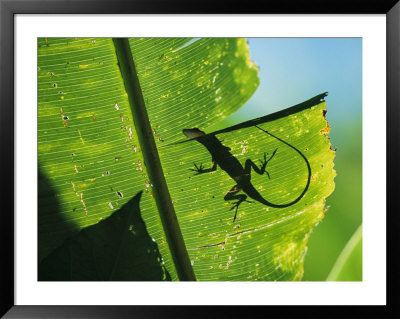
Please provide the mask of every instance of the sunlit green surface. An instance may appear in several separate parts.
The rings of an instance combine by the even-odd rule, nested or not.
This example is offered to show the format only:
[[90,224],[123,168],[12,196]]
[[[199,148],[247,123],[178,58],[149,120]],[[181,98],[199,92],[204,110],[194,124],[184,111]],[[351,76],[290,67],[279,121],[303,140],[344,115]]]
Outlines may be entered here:
[[[273,208],[248,198],[253,203],[243,202],[239,207],[236,222],[232,221],[236,210],[231,210],[234,201],[225,201],[224,197],[235,185],[235,181],[223,170],[197,175],[191,170],[195,167],[193,163],[203,163],[207,168],[212,165],[210,155],[203,145],[193,141],[160,149],[160,155],[173,201],[193,266],[198,280],[300,280],[303,274],[303,262],[308,238],[313,228],[324,216],[324,198],[332,192],[334,187],[333,178],[336,174],[332,169],[334,155],[325,132],[326,124],[323,114],[325,103],[288,116],[259,125],[260,128],[267,130],[299,149],[306,156],[311,166],[310,186],[304,197],[296,203],[285,208]],[[264,153],[269,157],[276,149],[276,153],[266,167],[271,178],[251,172],[251,183],[265,199],[273,203],[280,204],[293,202],[302,192],[307,183],[308,176],[306,163],[296,151],[275,138],[253,126],[248,128],[222,133],[217,136],[244,168],[246,159],[250,159],[259,165]]]
[[[126,93],[118,87],[122,82],[117,76],[118,66],[115,60],[115,55],[107,39],[69,39],[48,39],[50,46],[46,45],[46,39],[39,39],[39,164],[44,177],[38,182],[66,192],[49,196],[46,200],[61,209],[70,212],[66,220],[65,215],[49,216],[49,211],[42,207],[41,227],[44,232],[39,234],[39,241],[47,241],[39,252],[45,254],[59,244],[61,238],[110,214],[139,190],[144,189],[142,212],[146,217],[150,233],[164,252],[165,259],[170,262],[161,226],[157,217],[152,212],[155,207],[151,195],[151,189],[140,154],[140,147],[136,142],[136,132],[128,130],[132,120],[126,107]],[[361,221],[361,39],[249,39],[251,57],[260,68],[261,85],[253,99],[235,115],[233,122],[225,121],[228,125],[273,112],[275,107],[292,105],[323,91],[329,91],[327,117],[332,128],[330,135],[333,146],[338,148],[334,164],[339,176],[335,177],[336,189],[326,202],[330,207],[324,220],[315,229],[311,236],[305,262],[304,280],[325,280],[341,251]],[[166,49],[161,54],[159,49],[149,56],[148,51],[139,50],[142,57],[138,69],[142,67],[144,61],[154,63],[141,69],[142,81],[152,88],[147,94],[155,136],[159,145],[181,138],[180,126],[187,128],[197,125],[208,132],[213,131],[217,123],[239,107],[248,97],[242,98],[240,88],[236,90],[235,106],[229,101],[224,104],[223,91],[215,87],[221,77],[216,68],[219,58],[197,55],[198,50],[188,50],[186,59],[183,49],[172,54],[173,48],[179,49],[190,39],[178,39],[170,43],[166,40],[158,40],[157,47]],[[181,91],[177,84],[182,68],[192,56],[196,62],[192,78],[194,82]],[[196,101],[206,101],[204,96],[192,102],[187,92],[202,94],[214,89],[212,98],[215,103],[214,113],[200,111]],[[153,73],[155,79],[160,74],[171,80],[164,85],[169,89],[154,89],[155,82],[150,80]],[[131,181],[127,174],[130,169],[121,168],[125,161],[130,161],[139,178]],[[95,140],[109,136],[99,123],[110,124],[114,131],[104,143]],[[125,146],[125,150],[110,158],[107,152],[118,145]],[[96,200],[96,189],[107,189],[108,199]],[[191,105],[185,111],[187,119],[177,116],[181,103]],[[243,62],[249,61],[241,43],[232,45],[244,53]],[[97,154],[94,161],[85,153],[90,149]],[[58,161],[56,166],[47,162],[48,154]],[[178,128],[173,132],[166,128],[171,122]],[[198,114],[202,119],[198,124],[191,120]],[[41,131],[48,135],[50,143],[42,139]],[[198,70],[212,71],[202,77]],[[174,62],[185,61],[178,70]],[[55,131],[50,134],[47,128],[54,124]],[[75,147],[79,152],[70,152],[69,147]],[[112,94],[102,95],[103,90],[109,90]],[[169,110],[161,113],[160,105]],[[117,190],[123,194],[123,199],[118,195]],[[100,105],[103,109],[92,111]],[[99,55],[91,54],[98,49]],[[50,56],[43,56],[46,51]]]

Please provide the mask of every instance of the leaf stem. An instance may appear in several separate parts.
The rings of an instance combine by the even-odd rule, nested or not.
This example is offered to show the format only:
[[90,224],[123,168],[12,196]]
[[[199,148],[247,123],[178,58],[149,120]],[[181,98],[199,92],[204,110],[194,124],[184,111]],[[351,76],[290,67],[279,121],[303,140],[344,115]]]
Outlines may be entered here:
[[160,160],[154,139],[140,85],[129,42],[127,38],[113,38],[114,45],[119,63],[121,73],[123,78],[139,141],[142,150],[143,156],[149,177],[153,186],[154,195],[169,246],[177,272],[178,278],[182,281],[195,281],[196,279],[183,238],[168,189],[161,165]]

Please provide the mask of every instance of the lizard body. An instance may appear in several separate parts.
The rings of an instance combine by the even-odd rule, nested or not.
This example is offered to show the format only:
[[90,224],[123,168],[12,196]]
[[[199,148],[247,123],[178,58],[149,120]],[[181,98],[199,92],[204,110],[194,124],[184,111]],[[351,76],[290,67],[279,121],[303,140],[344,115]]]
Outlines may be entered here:
[[[292,148],[301,155],[307,164],[308,172],[308,178],[306,186],[301,194],[294,200],[288,203],[282,204],[274,204],[265,199],[254,187],[251,182],[251,168],[257,173],[261,175],[265,173],[269,177],[269,173],[265,170],[269,161],[275,156],[277,150],[276,148],[267,161],[265,152],[263,160],[260,160],[262,166],[258,167],[251,159],[246,159],[244,167],[230,152],[230,148],[223,145],[219,139],[213,134],[206,134],[202,131],[196,128],[190,129],[184,129],[183,132],[186,137],[195,139],[205,147],[211,155],[213,164],[211,168],[205,169],[201,163],[198,167],[194,162],[195,169],[189,169],[196,172],[196,175],[214,171],[219,167],[225,171],[236,183],[228,192],[224,198],[225,201],[234,200],[238,200],[231,209],[236,208],[235,212],[234,221],[235,221],[239,205],[245,201],[250,202],[246,199],[248,197],[265,205],[276,208],[282,208],[290,206],[298,202],[304,195],[310,185],[311,171],[310,164],[306,158],[298,149],[270,133],[255,125],[257,128],[275,138]],[[237,194],[242,191],[246,194]]]

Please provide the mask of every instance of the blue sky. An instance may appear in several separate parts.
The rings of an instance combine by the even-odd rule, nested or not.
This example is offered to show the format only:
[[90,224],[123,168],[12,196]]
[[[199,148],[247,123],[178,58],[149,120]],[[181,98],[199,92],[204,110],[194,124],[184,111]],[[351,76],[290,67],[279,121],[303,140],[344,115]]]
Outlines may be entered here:
[[362,100],[362,38],[248,38],[251,59],[259,66],[260,85],[255,93],[242,109],[235,113],[233,119],[241,121],[268,114],[299,103],[325,91],[329,93],[326,99],[328,112],[327,117],[330,125],[338,127],[344,126],[350,121],[357,121],[361,120]]

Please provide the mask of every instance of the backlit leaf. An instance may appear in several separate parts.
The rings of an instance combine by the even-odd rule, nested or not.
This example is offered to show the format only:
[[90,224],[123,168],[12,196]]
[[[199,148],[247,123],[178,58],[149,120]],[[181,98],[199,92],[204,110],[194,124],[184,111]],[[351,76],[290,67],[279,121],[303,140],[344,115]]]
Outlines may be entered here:
[[[197,128],[205,131],[240,108],[253,94],[259,83],[257,66],[249,59],[248,45],[244,39],[224,38],[187,39],[183,38],[131,38],[129,45],[141,94],[147,112],[169,192],[197,280],[301,280],[307,240],[316,224],[323,218],[325,199],[334,189],[333,153],[327,135],[330,129],[324,117],[325,103],[318,97],[288,110],[207,135],[216,137],[227,162],[234,161],[236,169],[219,167],[213,172],[196,175],[196,168],[210,168],[212,164],[210,152],[196,139],[188,141],[181,130]],[[173,260],[174,253],[170,248],[157,207],[152,181],[143,156],[143,132],[135,128],[131,102],[119,59],[113,39],[40,38],[38,42],[38,151],[39,173],[39,261],[49,268],[49,262],[74,237],[79,242],[81,231],[89,226],[98,229],[121,214],[122,209],[136,194],[143,192],[140,202],[140,213],[149,236],[154,240],[165,263],[167,277],[177,281],[178,275]],[[250,192],[233,190],[239,176],[247,176],[246,163],[252,163],[250,184],[264,200],[259,200]],[[239,202],[235,221],[235,202],[244,196],[251,202]],[[265,203],[281,205],[294,203],[278,209]],[[264,162],[263,175],[256,174]],[[105,280],[105,275],[87,280]]]

